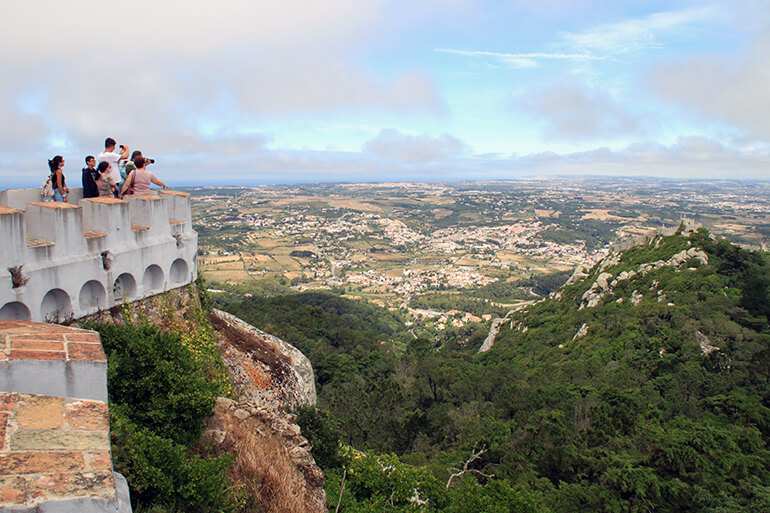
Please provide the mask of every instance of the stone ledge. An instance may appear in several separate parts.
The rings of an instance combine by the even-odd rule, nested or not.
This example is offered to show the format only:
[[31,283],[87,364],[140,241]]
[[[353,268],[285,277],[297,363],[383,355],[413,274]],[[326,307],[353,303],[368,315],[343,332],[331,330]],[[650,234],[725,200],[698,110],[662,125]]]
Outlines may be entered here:
[[129,195],[125,197],[130,198],[135,198],[154,201],[159,201],[163,199],[159,196],[154,194],[149,194],[145,195]]
[[169,190],[160,190],[157,192],[161,195],[170,195],[184,197],[189,197],[190,193],[185,192],[181,191]]
[[27,246],[31,248],[47,247],[56,245],[54,244],[56,243],[35,237],[27,237]]
[[66,202],[36,202],[34,203],[29,203],[28,205],[39,207],[47,208],[55,210],[70,209],[80,209],[81,207],[77,205]]
[[106,204],[124,204],[128,203],[124,200],[115,198],[105,197],[97,197],[93,198],[85,198],[80,201],[87,201],[95,203]]

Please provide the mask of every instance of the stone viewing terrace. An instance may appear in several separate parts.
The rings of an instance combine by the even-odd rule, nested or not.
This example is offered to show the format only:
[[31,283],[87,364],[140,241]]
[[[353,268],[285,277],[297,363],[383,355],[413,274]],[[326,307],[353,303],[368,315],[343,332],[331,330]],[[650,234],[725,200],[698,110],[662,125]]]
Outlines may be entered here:
[[0,320],[0,450],[0,511],[53,513],[78,512],[89,513],[104,512],[127,513],[131,511],[127,485],[124,478],[112,471],[106,377],[107,364],[98,333],[69,327],[15,320]]
[[189,194],[178,191],[159,191],[155,194],[128,197],[124,200],[109,198],[83,199],[81,189],[72,189],[70,203],[42,202],[38,191],[33,189],[10,189],[0,192],[0,319],[13,319],[53,322],[80,317],[188,284],[197,276],[195,258],[197,250],[197,235],[192,228]]

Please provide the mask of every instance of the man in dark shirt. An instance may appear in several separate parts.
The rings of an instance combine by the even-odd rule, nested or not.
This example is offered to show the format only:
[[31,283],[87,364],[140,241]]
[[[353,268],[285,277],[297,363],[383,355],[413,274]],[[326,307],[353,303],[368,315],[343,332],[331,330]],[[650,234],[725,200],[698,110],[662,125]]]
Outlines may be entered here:
[[100,196],[96,182],[97,172],[95,167],[96,163],[95,157],[90,155],[85,158],[86,167],[82,169],[83,198],[91,198]]

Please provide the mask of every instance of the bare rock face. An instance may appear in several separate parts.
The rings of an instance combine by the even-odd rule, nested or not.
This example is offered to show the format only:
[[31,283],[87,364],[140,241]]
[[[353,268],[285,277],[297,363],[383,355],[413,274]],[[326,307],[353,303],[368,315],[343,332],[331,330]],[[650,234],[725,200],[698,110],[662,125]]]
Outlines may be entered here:
[[587,335],[588,334],[589,326],[585,323],[583,323],[579,330],[574,335],[572,340],[574,341]]
[[[612,274],[603,271],[619,263],[621,253],[610,253],[599,265],[600,273],[593,284],[582,296],[579,310],[586,308],[593,308],[599,305],[604,297],[613,294],[617,285],[622,282],[638,276],[644,276],[654,270],[660,269],[665,266],[680,268],[692,259],[696,259],[702,265],[708,264],[708,255],[700,249],[691,247],[675,254],[665,261],[661,260],[649,263],[640,264],[636,270],[624,271],[620,272],[616,278],[612,280]],[[587,275],[582,273],[582,265],[578,267],[566,284],[572,283],[575,276],[582,276],[574,280],[581,279]],[[635,291],[631,298],[631,302],[636,306],[641,300],[641,295]],[[659,302],[663,302],[666,296],[659,290]],[[654,239],[658,245],[661,239]],[[653,281],[653,289],[657,282]],[[579,269],[582,275],[577,274]]]
[[721,350],[720,348],[713,345],[708,337],[699,330],[695,332],[695,337],[701,347],[701,351],[703,356],[709,356],[712,352]]
[[286,413],[285,407],[292,408],[301,404],[314,404],[316,399],[313,369],[308,359],[298,350],[286,342],[259,330],[230,314],[214,310],[211,321],[216,333],[220,351],[238,400],[219,398],[212,417],[207,423],[206,435],[219,453],[232,453],[236,459],[229,473],[235,486],[244,486],[248,496],[255,502],[250,510],[298,513],[327,511],[323,472],[315,463],[309,442],[302,436],[294,415]]
[[316,394],[313,370],[308,358],[293,346],[278,338],[261,331],[238,318],[221,310],[214,310],[211,319],[219,338],[220,349],[232,382],[240,399],[293,407],[299,404],[316,404]]
[[244,487],[255,511],[278,511],[290,513],[319,513],[328,511],[324,487],[324,475],[313,459],[310,444],[302,435],[293,415],[271,408],[258,405],[250,401],[237,402],[224,398],[218,398],[213,415],[207,422],[207,428],[204,435],[213,445],[215,453],[231,453],[235,458],[234,464],[228,471],[231,480],[236,484]]
[[588,276],[587,269],[583,264],[578,264],[573,273],[567,281],[564,286],[570,285]]

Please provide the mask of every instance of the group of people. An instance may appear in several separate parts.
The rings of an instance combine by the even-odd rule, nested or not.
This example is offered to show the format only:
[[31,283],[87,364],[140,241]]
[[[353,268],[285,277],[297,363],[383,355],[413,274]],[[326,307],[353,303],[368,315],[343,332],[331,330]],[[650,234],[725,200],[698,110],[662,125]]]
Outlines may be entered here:
[[[145,158],[139,150],[134,151],[129,159],[129,146],[119,145],[119,152],[115,152],[117,142],[112,138],[106,138],[105,143],[105,150],[96,157],[90,155],[85,158],[86,167],[82,169],[83,198],[104,197],[111,197],[120,198],[132,194],[138,195],[149,194],[149,187],[151,183],[168,190],[167,185],[161,181],[151,172],[146,169],[148,165],[154,163],[153,159]],[[51,183],[53,190],[53,201],[67,202],[70,189],[66,186],[66,180],[63,172],[64,160],[62,156],[58,155],[48,161],[51,172]]]

